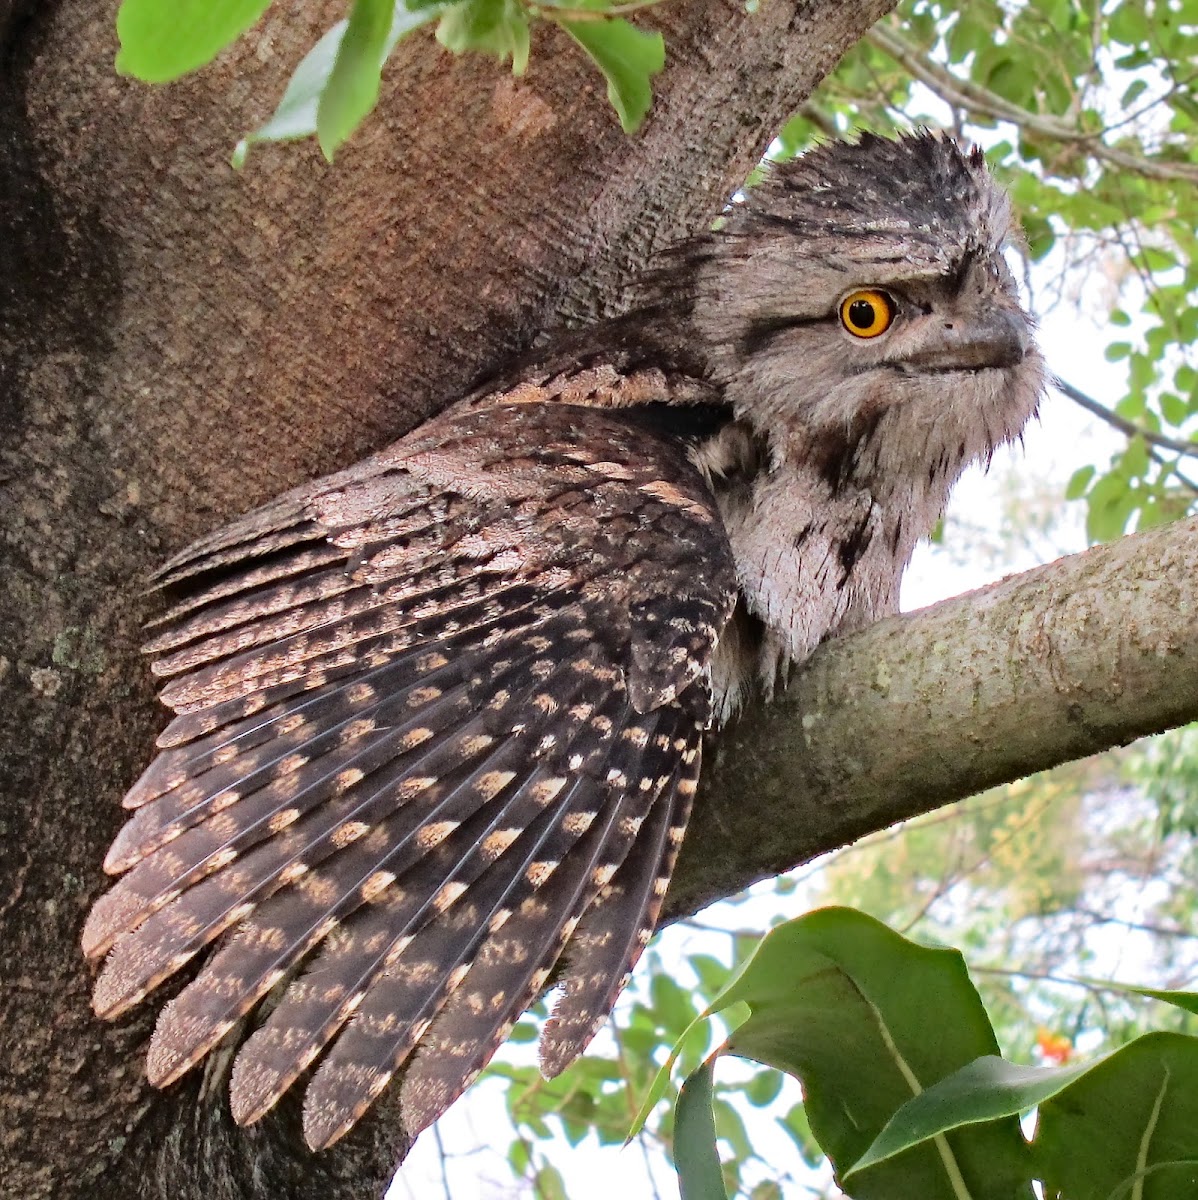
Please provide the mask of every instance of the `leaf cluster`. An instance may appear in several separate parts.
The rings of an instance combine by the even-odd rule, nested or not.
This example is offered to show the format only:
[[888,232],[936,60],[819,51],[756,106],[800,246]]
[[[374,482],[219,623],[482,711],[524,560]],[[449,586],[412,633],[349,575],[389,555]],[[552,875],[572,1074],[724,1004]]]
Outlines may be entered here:
[[[853,1200],[882,1200],[915,1195],[932,1200],[1001,1200],[1038,1195],[1063,1200],[1103,1200],[1122,1195],[1168,1200],[1193,1194],[1198,1176],[1198,1038],[1176,1033],[1150,1033],[1094,1061],[1053,1068],[1020,1066],[1001,1058],[993,1029],[959,951],[920,946],[855,910],[827,907],[775,928],[699,1020],[737,1005],[749,1013],[719,1050],[686,1078],[677,1105],[674,1151],[684,1200],[726,1200],[713,1108],[715,1063],[721,1054],[745,1057],[786,1072],[802,1081],[811,1131],[834,1165],[838,1183]],[[1149,995],[1193,1013],[1198,1011],[1198,993],[1151,991]],[[1018,1116],[1036,1110],[1035,1133],[1025,1140]]]
[[[626,131],[633,132],[643,120],[651,104],[651,78],[664,66],[664,44],[661,33],[642,31],[618,13],[653,6],[658,0],[627,4],[609,0],[352,0],[348,18],[333,25],[299,63],[271,118],[239,141],[233,156],[234,166],[243,166],[250,147],[257,142],[292,140],[314,135],[329,161],[377,105],[383,68],[396,47],[416,30],[434,25],[436,40],[452,54],[481,53],[511,64],[513,75],[522,76],[528,67],[532,24],[539,22],[557,25],[586,54],[606,80],[608,97]],[[231,0],[217,4],[199,0],[123,0],[116,20],[121,46],[116,61],[118,71],[155,84],[170,81],[206,65],[260,20],[271,0]]]

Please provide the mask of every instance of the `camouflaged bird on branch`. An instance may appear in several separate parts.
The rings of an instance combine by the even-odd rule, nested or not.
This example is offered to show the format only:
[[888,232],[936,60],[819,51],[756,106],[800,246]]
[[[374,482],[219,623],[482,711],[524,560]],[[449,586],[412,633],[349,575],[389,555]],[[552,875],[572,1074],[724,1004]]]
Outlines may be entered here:
[[[97,1013],[115,1018],[215,943],[193,979],[163,1011],[149,1052],[149,1077],[160,1086],[177,1079],[227,1037],[242,1038],[229,1087],[235,1119],[253,1122],[305,1076],[304,1133],[316,1149],[336,1142],[397,1076],[405,1132],[412,1137],[454,1102],[547,983],[562,987],[541,1042],[542,1069],[554,1075],[575,1059],[605,1019],[654,927],[695,795],[705,731],[729,718],[754,689],[767,693],[823,640],[896,611],[899,580],[917,541],[932,529],[960,472],[1018,434],[1037,405],[1044,370],[1001,252],[1012,230],[1009,205],[976,152],[965,156],[950,139],[925,135],[826,145],[779,169],[729,211],[724,227],[675,251],[628,316],[565,336],[374,457],[290,494],[181,552],[156,577],[169,603],[148,646],[174,718],[158,740],[159,755],[124,800],[133,811],[104,865],[124,877],[96,904],[83,935],[87,955],[106,959],[94,992]],[[277,1003],[254,1027],[254,1008],[272,991]]]

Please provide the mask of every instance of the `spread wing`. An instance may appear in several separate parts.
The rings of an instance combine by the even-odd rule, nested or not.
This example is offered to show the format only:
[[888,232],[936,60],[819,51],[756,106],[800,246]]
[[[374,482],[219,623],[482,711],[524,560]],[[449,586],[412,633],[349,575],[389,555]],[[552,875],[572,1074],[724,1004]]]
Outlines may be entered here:
[[173,602],[148,646],[174,718],[158,741],[160,753],[124,800],[133,812],[105,861],[122,878],[94,907],[83,934],[86,954],[107,957],[93,996],[100,1016],[116,1017],[215,941],[217,950],[161,1017],[149,1051],[149,1078],[164,1086],[201,1060],[271,989],[281,999],[240,1050],[230,1085],[234,1116],[244,1123],[258,1118],[306,1071],[305,1134],[316,1149],[345,1133],[398,1071],[405,1129],[414,1136],[467,1087],[564,956],[564,992],[541,1046],[545,1070],[557,1073],[579,1053],[605,1018],[654,925],[693,798],[709,701],[705,671],[736,594],[731,556],[710,492],[679,446],[598,409],[556,403],[455,410],[358,467],[291,494],[181,553],[157,577]]

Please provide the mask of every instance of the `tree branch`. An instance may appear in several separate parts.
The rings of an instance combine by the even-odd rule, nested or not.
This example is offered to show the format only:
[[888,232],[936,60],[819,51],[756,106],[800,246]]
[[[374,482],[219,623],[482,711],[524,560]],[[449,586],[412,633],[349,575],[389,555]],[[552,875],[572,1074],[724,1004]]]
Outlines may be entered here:
[[824,645],[772,705],[758,707],[711,741],[699,802],[666,907],[675,917],[887,825],[1030,773],[1198,718],[1198,517],[1079,554]]
[[1150,445],[1189,456],[1198,455],[1198,443],[1162,435],[1128,420],[1057,376],[1052,376],[1051,385],[1078,405],[1130,438],[1139,437]]
[[1030,133],[1058,141],[1083,145],[1089,154],[1118,168],[1151,178],[1198,182],[1198,166],[1143,157],[1107,145],[1098,134],[1083,130],[1052,117],[1036,114],[971,81],[960,79],[944,66],[934,61],[890,26],[878,24],[866,34],[867,39],[950,105],[993,119],[1012,123]]

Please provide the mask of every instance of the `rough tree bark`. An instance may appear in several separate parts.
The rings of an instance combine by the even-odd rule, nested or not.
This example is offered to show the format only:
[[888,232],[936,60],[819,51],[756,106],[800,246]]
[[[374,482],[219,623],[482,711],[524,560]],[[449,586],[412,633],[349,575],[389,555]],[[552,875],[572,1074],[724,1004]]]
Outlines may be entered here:
[[[195,79],[152,90],[112,74],[114,4],[92,0],[0,0],[0,751],[0,1179],[7,1194],[24,1197],[355,1197],[379,1194],[395,1160],[387,1107],[333,1152],[314,1158],[301,1148],[290,1110],[247,1133],[231,1129],[219,1088],[194,1079],[164,1096],[147,1089],[140,1065],[153,1011],[110,1028],[93,1020],[76,940],[83,915],[102,886],[98,864],[121,819],[116,800],[144,762],[159,716],[137,656],[140,577],[165,551],[300,480],[341,467],[390,440],[552,325],[618,307],[623,284],[654,250],[707,223],[781,121],[892,0],[772,0],[750,18],[737,0],[689,0],[658,13],[670,55],[650,121],[634,140],[621,134],[590,68],[552,32],[538,36],[528,77],[516,84],[490,61],[451,58],[418,36],[390,66],[379,111],[330,169],[311,147],[257,148],[240,176],[225,165],[234,138],[264,116],[299,54],[343,11],[340,2],[278,7],[257,36]],[[844,765],[853,732],[830,718],[820,730],[802,718],[843,708],[882,722],[904,663],[924,663],[910,693],[924,702],[953,678],[952,658],[926,654],[945,630],[918,619],[827,651],[778,711],[746,720],[721,756],[711,802],[698,817],[673,904],[674,912],[907,813],[1062,755],[1090,750],[1195,714],[1193,642],[1177,651],[1185,682],[1169,714],[1089,723],[1097,736],[1061,740],[1045,754],[1012,752],[923,780],[917,756],[888,776],[885,755]],[[904,740],[934,745],[934,711],[902,710]],[[998,603],[1069,607],[1050,573],[1039,590]],[[776,752],[799,744],[814,765],[806,774],[785,775]],[[736,794],[737,854],[712,854]],[[1044,695],[1067,709],[1069,675],[1047,675]],[[1059,653],[1103,653],[1085,629]],[[999,652],[984,668],[1000,683],[1015,671]],[[795,819],[779,823],[776,805],[792,789]],[[763,785],[732,789],[749,766]],[[775,757],[759,758],[763,720]],[[1039,643],[1027,637],[1017,651],[1033,662]],[[1188,540],[1192,578],[1194,528],[1164,537]]]
[[596,75],[562,37],[541,33],[526,80],[517,84],[491,61],[451,58],[419,35],[392,61],[378,114],[329,169],[312,147],[260,148],[240,176],[226,166],[233,141],[265,116],[296,60],[345,7],[339,1],[275,7],[256,37],[192,80],[158,90],[113,75],[115,5],[105,0],[0,3],[0,271],[3,421],[0,706],[0,983],[5,1051],[0,1067],[0,1178],[12,1196],[366,1196],[378,1193],[394,1162],[393,1125],[384,1111],[345,1148],[315,1159],[300,1149],[287,1113],[248,1135],[231,1129],[217,1088],[197,1104],[198,1080],[164,1097],[149,1093],[140,1067],[151,1011],[113,1029],[95,1024],[76,944],[81,918],[102,884],[97,865],[121,818],[115,802],[144,759],[159,718],[137,657],[140,577],[168,549],[299,480],[343,466],[396,436],[550,325],[617,305],[622,284],[653,250],[709,222],[782,119],[889,3],[772,2],[751,19],[736,0],[688,0],[659,14],[671,53],[652,118],[634,140],[620,132]]

